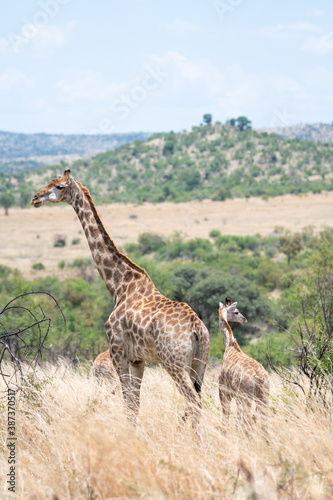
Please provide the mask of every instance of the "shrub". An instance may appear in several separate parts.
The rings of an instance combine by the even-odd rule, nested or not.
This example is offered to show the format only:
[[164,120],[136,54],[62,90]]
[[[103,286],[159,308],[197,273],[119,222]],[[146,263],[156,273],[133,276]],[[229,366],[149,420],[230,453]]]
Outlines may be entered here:
[[163,154],[164,156],[168,156],[173,154],[175,149],[175,142],[173,141],[166,141],[163,150]]
[[54,247],[64,247],[66,244],[66,239],[67,239],[65,235],[55,235],[54,238]]
[[76,245],[80,243],[81,239],[80,241],[80,238],[74,238],[71,243],[72,245]]
[[297,370],[299,374],[305,375],[309,382],[308,386],[300,382],[297,376],[290,374],[289,381],[302,387],[304,393],[308,396],[317,396],[325,403],[332,400],[333,390],[333,262],[333,243],[324,239],[319,242],[318,249],[310,256],[310,267],[305,273],[302,280],[296,287],[296,292],[293,297],[296,316],[294,322],[291,326],[290,332],[294,345],[293,352]]
[[148,233],[143,233],[139,235],[138,241],[139,243],[139,247],[143,255],[144,254],[148,254],[154,252],[158,250],[162,247],[165,246],[165,242],[163,238],[157,234],[153,233],[150,233],[146,232]]
[[33,264],[32,267],[35,270],[44,270],[45,268],[44,264],[40,262],[37,262]]
[[220,231],[216,229],[212,229],[209,233],[209,237],[213,238],[214,239],[219,238],[217,237],[221,236],[221,232]]

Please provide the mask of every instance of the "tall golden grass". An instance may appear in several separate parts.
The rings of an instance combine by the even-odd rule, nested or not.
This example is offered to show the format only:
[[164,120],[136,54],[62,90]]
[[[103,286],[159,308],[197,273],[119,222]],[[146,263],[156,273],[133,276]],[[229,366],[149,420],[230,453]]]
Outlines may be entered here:
[[[203,407],[201,425],[201,443],[194,437],[190,423],[182,424],[184,402],[169,376],[160,368],[147,368],[143,380],[139,420],[135,430],[126,420],[120,391],[111,396],[108,383],[98,384],[91,375],[90,367],[80,366],[74,370],[65,363],[56,369],[54,365],[43,365],[44,380],[41,384],[31,379],[25,394],[19,393],[16,400],[17,440],[17,485],[15,499],[113,499],[117,498],[178,499],[295,499],[320,499],[333,498],[333,452],[332,409],[325,409],[318,403],[307,404],[302,396],[282,387],[277,378],[271,377],[272,393],[266,428],[259,422],[253,424],[249,432],[236,426],[237,413],[233,411],[226,433],[222,432],[217,383],[219,367],[208,367],[203,388]],[[7,434],[7,405],[3,398],[0,411],[0,498],[9,498],[5,478],[8,470],[6,442]]]

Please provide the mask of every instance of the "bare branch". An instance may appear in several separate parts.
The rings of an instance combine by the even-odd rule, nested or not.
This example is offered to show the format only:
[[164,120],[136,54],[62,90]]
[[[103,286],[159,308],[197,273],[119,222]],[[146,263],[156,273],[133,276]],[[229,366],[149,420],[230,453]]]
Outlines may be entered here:
[[[6,386],[16,390],[22,389],[28,373],[33,373],[36,377],[36,367],[39,361],[42,357],[42,352],[45,348],[45,343],[56,314],[60,315],[61,322],[66,325],[66,321],[58,302],[49,292],[29,292],[18,296],[9,301],[0,313],[0,377]],[[45,314],[42,301],[46,300],[54,304],[48,314]],[[0,390],[0,394],[6,392]]]

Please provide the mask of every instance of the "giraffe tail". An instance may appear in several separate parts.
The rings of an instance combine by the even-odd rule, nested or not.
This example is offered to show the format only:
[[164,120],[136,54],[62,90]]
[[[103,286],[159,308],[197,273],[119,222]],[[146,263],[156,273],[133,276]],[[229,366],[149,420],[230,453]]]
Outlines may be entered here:
[[208,331],[204,325],[201,321],[196,320],[193,325],[192,331],[193,341],[193,355],[194,353],[192,364],[192,379],[195,390],[200,396],[203,379],[203,376],[206,368],[208,356],[209,342],[209,335]]

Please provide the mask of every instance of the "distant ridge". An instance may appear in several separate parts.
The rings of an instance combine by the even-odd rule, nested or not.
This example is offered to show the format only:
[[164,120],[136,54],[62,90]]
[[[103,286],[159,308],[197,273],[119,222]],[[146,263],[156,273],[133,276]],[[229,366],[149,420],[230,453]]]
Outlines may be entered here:
[[261,132],[274,133],[282,137],[287,139],[296,138],[303,140],[309,140],[315,142],[321,142],[326,143],[333,142],[333,124],[321,123],[314,124],[299,125],[284,127],[277,127],[264,129],[260,129]]
[[77,154],[83,156],[91,156],[100,152],[104,152],[126,143],[136,140],[144,140],[152,134],[143,132],[105,135],[69,134],[51,134],[41,133],[29,134],[0,131],[0,158],[24,158],[32,156],[60,155]]
[[114,149],[116,147],[138,140],[146,140],[151,134],[144,132],[117,134],[101,135],[73,134],[53,134],[39,133],[29,134],[0,131],[0,171],[5,171],[18,172],[28,170],[33,170],[41,166],[46,165],[58,164],[62,161],[70,163],[81,158],[85,158]]

